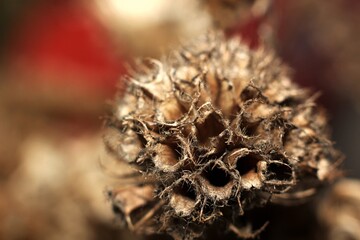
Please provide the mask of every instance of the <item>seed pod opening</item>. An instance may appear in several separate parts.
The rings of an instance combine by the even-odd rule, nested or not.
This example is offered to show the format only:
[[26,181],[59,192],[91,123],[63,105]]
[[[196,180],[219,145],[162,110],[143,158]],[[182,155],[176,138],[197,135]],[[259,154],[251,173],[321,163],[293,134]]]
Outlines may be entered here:
[[184,217],[184,216],[188,216],[194,211],[196,202],[197,194],[193,185],[190,183],[186,181],[182,181],[179,183],[174,187],[172,195],[169,202],[171,207],[173,208],[177,215]]
[[218,200],[222,200],[230,198],[234,184],[234,182],[229,171],[224,167],[219,166],[215,163],[211,163],[206,166],[202,171],[199,178],[200,185],[204,195],[212,199]]

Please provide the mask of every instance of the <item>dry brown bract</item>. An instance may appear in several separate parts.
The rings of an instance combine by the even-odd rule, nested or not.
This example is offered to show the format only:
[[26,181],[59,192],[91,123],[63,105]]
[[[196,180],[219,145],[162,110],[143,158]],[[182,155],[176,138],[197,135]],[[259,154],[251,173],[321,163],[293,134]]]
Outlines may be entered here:
[[[115,189],[110,195],[116,210],[128,226],[139,232],[166,232],[178,239],[191,239],[198,236],[208,227],[217,221],[219,230],[223,227],[228,229],[240,237],[251,237],[259,231],[243,224],[245,216],[250,209],[263,206],[271,200],[281,203],[298,200],[337,174],[335,168],[340,157],[328,139],[326,118],[322,110],[315,106],[312,97],[292,83],[280,61],[272,53],[262,49],[255,51],[250,50],[237,39],[227,40],[220,34],[208,33],[192,42],[162,61],[144,59],[130,78],[130,84],[123,98],[117,100],[113,115],[107,123],[106,145],[119,159],[132,165],[143,174],[143,181],[139,183],[138,190],[119,191]],[[129,193],[135,201],[130,202]]]

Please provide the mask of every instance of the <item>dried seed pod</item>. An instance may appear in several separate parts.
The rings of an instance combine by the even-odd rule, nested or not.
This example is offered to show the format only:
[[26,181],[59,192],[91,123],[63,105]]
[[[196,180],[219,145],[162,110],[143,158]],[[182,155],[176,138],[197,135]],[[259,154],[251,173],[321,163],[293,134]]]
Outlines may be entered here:
[[[178,239],[191,239],[198,236],[206,228],[219,220],[226,227],[240,237],[250,237],[259,231],[249,228],[247,223],[243,225],[246,213],[251,209],[263,206],[271,200],[281,203],[285,201],[295,201],[314,189],[335,176],[337,172],[336,167],[340,156],[329,141],[325,115],[313,102],[314,98],[291,82],[286,69],[272,52],[261,49],[253,51],[235,39],[225,40],[221,34],[209,33],[191,42],[162,61],[152,60],[145,60],[140,63],[137,70],[130,78],[128,89],[123,98],[117,100],[113,114],[107,123],[108,133],[105,137],[109,150],[121,160],[130,163],[143,174],[144,180],[139,187],[147,184],[153,187],[155,195],[131,211],[123,211],[129,226],[134,226],[135,231],[146,232],[153,231],[168,233]],[[111,196],[114,206],[120,201],[122,210],[126,201],[119,200],[116,189]],[[143,190],[143,199],[148,199],[149,193]]]

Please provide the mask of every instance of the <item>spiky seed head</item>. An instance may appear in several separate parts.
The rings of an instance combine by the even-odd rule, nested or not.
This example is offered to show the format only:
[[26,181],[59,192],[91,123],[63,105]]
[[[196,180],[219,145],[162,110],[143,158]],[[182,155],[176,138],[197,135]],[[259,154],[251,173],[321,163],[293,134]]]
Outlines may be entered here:
[[[131,204],[127,193],[115,191],[112,197],[114,205],[127,210],[120,213],[130,227],[138,231],[150,231],[165,232],[181,239],[196,237],[203,230],[218,220],[225,222],[225,226],[233,230],[240,226],[238,220],[251,209],[266,205],[271,198],[274,202],[294,201],[309,189],[315,189],[322,183],[332,178],[336,172],[335,168],[339,155],[328,139],[328,132],[326,120],[323,110],[317,107],[309,93],[295,85],[290,79],[287,70],[273,53],[264,49],[253,51],[236,39],[226,40],[221,34],[210,32],[187,44],[161,61],[150,59],[141,61],[136,70],[129,78],[129,86],[124,96],[116,101],[113,114],[107,123],[106,145],[117,158],[130,164],[142,174],[144,179],[134,199],[142,192],[144,201],[137,205]],[[125,208],[130,204],[132,208]]]

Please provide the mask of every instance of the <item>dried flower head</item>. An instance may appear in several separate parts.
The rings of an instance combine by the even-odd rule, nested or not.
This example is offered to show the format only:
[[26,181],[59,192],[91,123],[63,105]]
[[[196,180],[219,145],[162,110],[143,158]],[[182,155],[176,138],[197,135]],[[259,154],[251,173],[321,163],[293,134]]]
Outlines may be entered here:
[[166,232],[178,239],[191,239],[198,236],[206,228],[216,222],[232,231],[240,237],[252,237],[256,232],[244,222],[246,214],[252,209],[263,206],[271,200],[281,203],[301,198],[335,175],[335,166],[339,156],[329,141],[325,114],[313,102],[314,98],[291,82],[286,69],[272,53],[263,49],[252,51],[237,39],[225,40],[221,34],[209,33],[191,42],[161,62],[156,60],[143,60],[130,78],[128,89],[124,96],[115,103],[114,113],[107,123],[106,146],[117,158],[134,166],[142,175],[143,180],[131,189],[114,189],[110,194],[115,210],[129,227],[142,232]]

